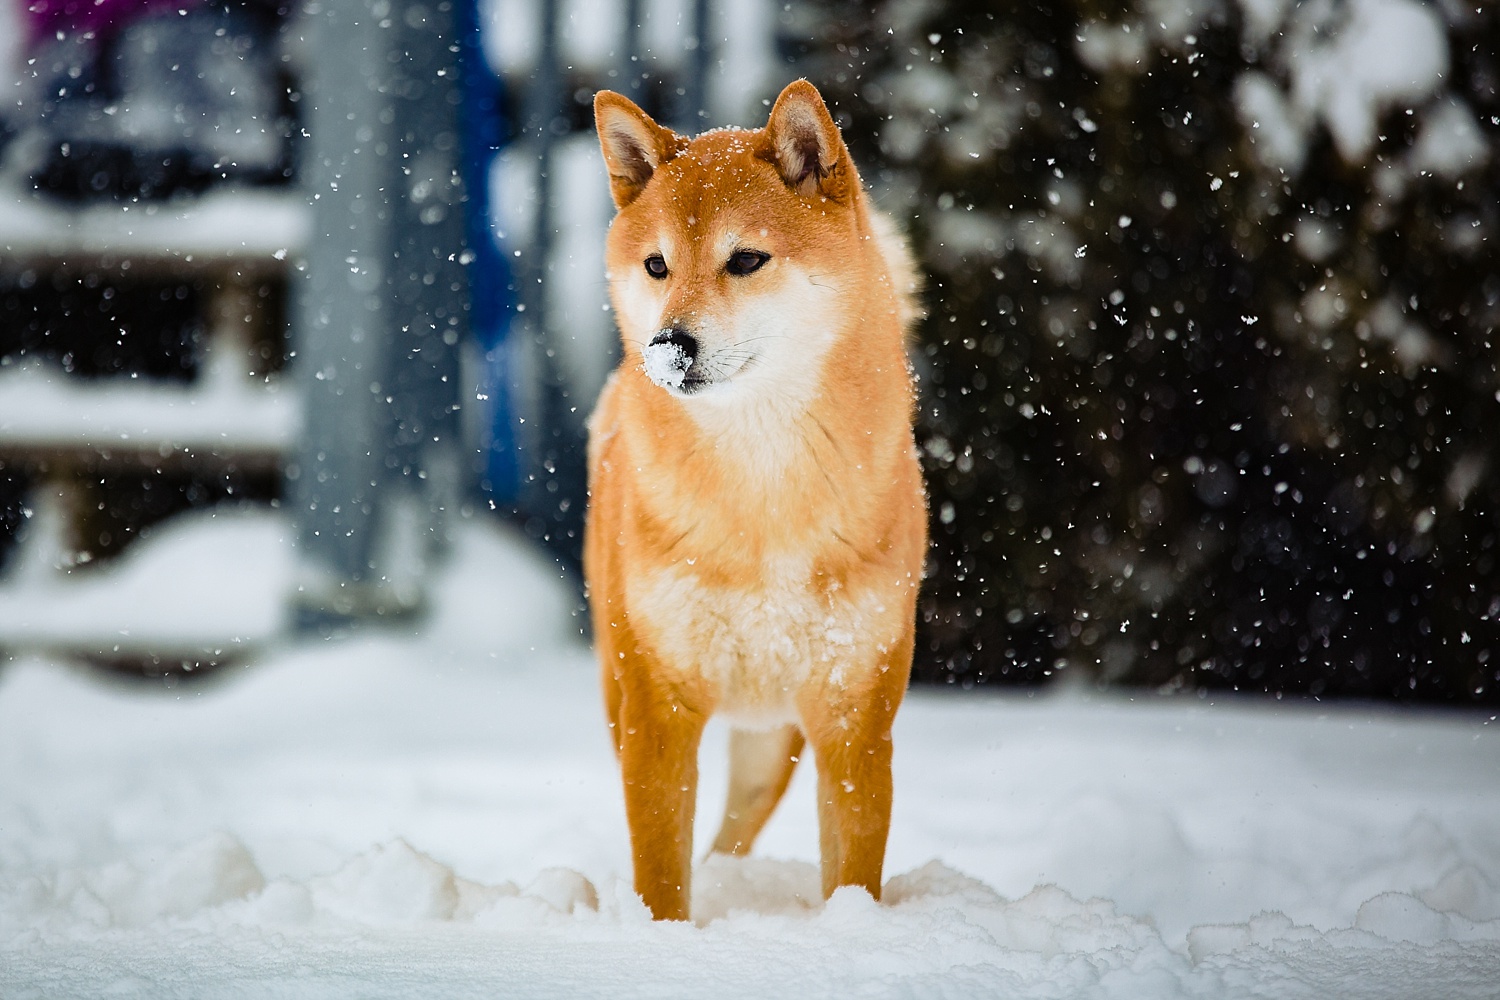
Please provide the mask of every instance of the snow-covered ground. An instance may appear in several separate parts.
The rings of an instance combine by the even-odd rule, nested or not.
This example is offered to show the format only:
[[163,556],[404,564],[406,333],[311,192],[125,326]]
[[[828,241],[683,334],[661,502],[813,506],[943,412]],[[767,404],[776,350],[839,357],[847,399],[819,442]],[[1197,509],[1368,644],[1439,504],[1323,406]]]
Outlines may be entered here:
[[[709,859],[696,873],[695,925],[653,925],[631,892],[622,803],[587,650],[570,637],[569,594],[543,560],[497,528],[470,523],[423,632],[284,648],[190,685],[129,684],[37,657],[0,666],[0,996],[6,997],[672,997],[1493,997],[1500,993],[1500,724],[1485,714],[1061,691],[1039,696],[913,691],[896,727],[897,792],[883,904],[847,889],[825,904],[817,897],[815,820],[809,770],[800,773],[752,860]],[[705,746],[701,838],[710,837],[724,787],[723,728]]]

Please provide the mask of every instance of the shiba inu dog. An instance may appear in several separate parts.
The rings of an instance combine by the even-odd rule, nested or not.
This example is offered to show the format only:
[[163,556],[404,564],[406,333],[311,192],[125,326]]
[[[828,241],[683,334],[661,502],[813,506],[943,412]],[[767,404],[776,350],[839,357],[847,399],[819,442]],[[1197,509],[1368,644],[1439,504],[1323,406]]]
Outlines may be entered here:
[[879,899],[892,796],[892,723],[910,677],[916,597],[926,552],[926,500],[911,430],[915,395],[905,353],[906,328],[916,315],[914,271],[902,240],[870,204],[838,129],[814,86],[799,80],[782,91],[763,130],[718,129],[689,140],[659,125],[625,97],[606,91],[595,96],[596,122],[617,213],[606,241],[606,267],[624,352],[590,422],[590,505],[585,538],[585,565],[607,712],[622,769],[637,891],[657,919],[688,919],[698,748],[704,722],[717,711],[732,724],[730,791],[714,851],[746,854],[776,804],[807,744],[817,768],[823,892],[858,884]]

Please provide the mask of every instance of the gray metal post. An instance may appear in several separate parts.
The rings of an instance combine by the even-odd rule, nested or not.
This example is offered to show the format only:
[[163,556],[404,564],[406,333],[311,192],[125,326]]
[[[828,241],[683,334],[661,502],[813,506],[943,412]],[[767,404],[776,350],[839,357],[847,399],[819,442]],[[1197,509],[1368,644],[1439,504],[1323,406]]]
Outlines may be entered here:
[[618,60],[618,88],[621,93],[640,104],[644,74],[641,63],[640,24],[643,13],[643,0],[624,0],[622,36]]
[[462,187],[459,177],[459,93],[453,4],[374,0],[309,0],[302,25],[310,33],[302,92],[306,132],[300,177],[313,202],[315,223],[292,313],[293,378],[305,403],[305,427],[300,449],[286,467],[286,501],[298,520],[302,569],[296,610],[302,627],[317,629],[421,608],[427,567],[445,540],[444,518],[458,497],[462,464],[458,441],[459,345],[466,328],[467,287],[463,267]]
[[713,36],[711,32],[709,0],[693,0],[690,15],[687,60],[681,71],[683,75],[680,99],[675,116],[677,127],[688,135],[695,135],[708,127],[707,102],[707,77],[713,54]]
[[585,433],[583,423],[587,405],[575,399],[561,361],[563,355],[547,304],[546,284],[550,277],[554,239],[552,157],[557,138],[565,131],[559,37],[560,7],[558,0],[540,0],[541,26],[537,66],[526,86],[524,126],[537,164],[534,228],[519,267],[524,324],[531,338],[537,377],[537,429],[522,442],[520,459],[524,475],[518,505],[528,518],[528,529],[545,541],[563,563],[577,569],[581,561],[583,513],[586,501]]

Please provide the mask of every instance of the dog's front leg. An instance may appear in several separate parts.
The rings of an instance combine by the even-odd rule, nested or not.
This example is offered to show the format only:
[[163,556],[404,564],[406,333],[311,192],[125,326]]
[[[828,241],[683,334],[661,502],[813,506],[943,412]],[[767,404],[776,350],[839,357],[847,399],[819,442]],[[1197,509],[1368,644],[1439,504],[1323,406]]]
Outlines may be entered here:
[[878,901],[881,893],[883,861],[890,820],[892,796],[892,723],[903,692],[881,678],[860,691],[824,690],[818,696],[803,699],[802,716],[817,768],[822,884],[825,898],[842,885],[861,885]]
[[706,714],[682,698],[682,693],[641,678],[636,684],[624,683],[619,710],[618,733],[626,809],[634,860],[634,887],[656,919],[684,920],[689,919],[692,833],[696,794],[698,749]]

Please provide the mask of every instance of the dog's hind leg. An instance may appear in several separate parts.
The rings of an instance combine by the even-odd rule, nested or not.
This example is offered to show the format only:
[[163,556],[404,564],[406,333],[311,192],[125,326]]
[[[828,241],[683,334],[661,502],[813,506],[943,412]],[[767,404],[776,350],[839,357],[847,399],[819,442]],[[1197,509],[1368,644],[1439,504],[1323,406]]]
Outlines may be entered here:
[[730,781],[723,821],[711,848],[712,852],[740,855],[748,854],[756,838],[784,793],[805,743],[801,730],[794,724],[765,731],[733,730],[730,737]]
[[601,684],[604,697],[606,718],[614,743],[617,759],[622,751],[622,731],[620,727],[620,712],[623,695],[619,678],[614,674],[614,667],[610,658],[611,646],[601,642],[600,646],[604,651],[605,661],[601,674]]

